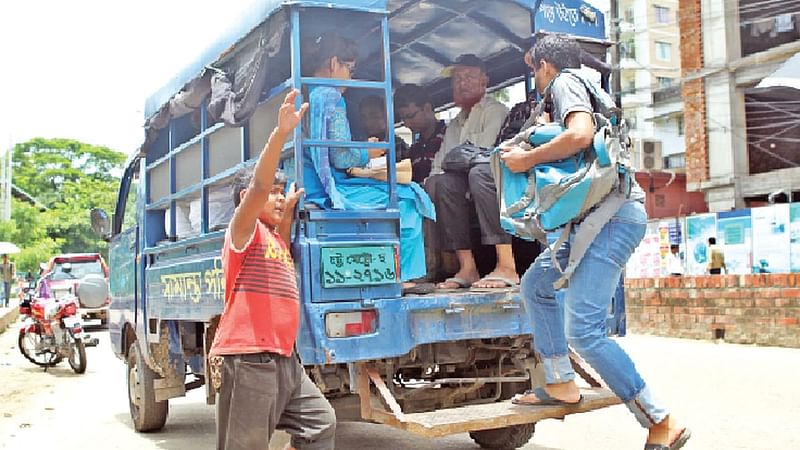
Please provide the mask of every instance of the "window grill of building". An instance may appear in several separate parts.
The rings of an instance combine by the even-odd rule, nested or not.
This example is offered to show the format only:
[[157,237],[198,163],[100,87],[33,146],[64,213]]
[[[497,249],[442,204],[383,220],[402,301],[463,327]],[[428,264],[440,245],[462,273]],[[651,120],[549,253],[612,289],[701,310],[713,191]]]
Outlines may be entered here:
[[676,120],[677,124],[677,133],[680,137],[685,135],[685,125],[684,118],[683,116],[679,116]]
[[620,56],[623,58],[635,59],[636,57],[635,44],[633,39],[628,39],[620,43]]
[[748,158],[750,174],[764,173],[779,169],[800,167],[800,123],[797,119],[800,115],[800,91],[789,88],[774,88],[764,91],[749,91],[745,95],[746,140],[748,148]]
[[741,57],[768,50],[777,46],[800,39],[800,1],[789,1],[739,0],[739,17],[741,48]]
[[657,59],[664,61],[671,61],[671,47],[672,47],[671,43],[666,42],[656,41],[655,43],[656,55]]
[[663,164],[665,169],[670,169],[685,168],[685,153],[681,153],[667,156],[663,158]]
[[655,78],[657,78],[657,83],[659,88],[663,89],[672,86],[674,80],[673,78],[665,77],[659,77],[661,76]]
[[669,8],[661,6],[655,5],[654,7],[656,23],[661,24],[668,24],[670,21]]

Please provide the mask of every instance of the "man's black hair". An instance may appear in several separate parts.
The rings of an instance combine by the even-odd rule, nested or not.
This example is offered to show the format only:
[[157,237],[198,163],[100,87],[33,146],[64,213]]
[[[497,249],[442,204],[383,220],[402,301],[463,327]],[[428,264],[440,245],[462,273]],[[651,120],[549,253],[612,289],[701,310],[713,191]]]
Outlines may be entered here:
[[709,237],[708,239],[708,243],[711,245],[716,245],[716,238],[714,237]]
[[385,113],[385,105],[384,101],[382,97],[377,95],[370,95],[363,98],[359,103],[359,112],[369,107],[374,108]]
[[581,68],[581,49],[579,45],[576,41],[565,35],[561,34],[547,34],[537,40],[531,51],[533,58],[533,64],[538,65],[539,61],[543,60],[551,64],[559,70],[567,68]]
[[425,104],[430,104],[433,108],[433,103],[427,91],[421,86],[413,84],[406,84],[398,87],[394,93],[394,104],[395,108],[402,108],[407,107],[413,104],[420,108],[423,108]]
[[302,45],[302,54],[301,61],[303,75],[310,76],[318,69],[329,62],[330,59],[335,56],[341,62],[355,62],[358,57],[358,46],[355,42],[340,35],[334,32],[326,32],[318,35],[306,38]]
[[[242,190],[244,190],[248,188],[253,177],[254,171],[254,167],[243,167],[235,174],[232,185],[232,196],[235,207],[238,207],[241,201],[240,195]],[[288,180],[284,172],[280,169],[276,169],[273,184],[276,185],[286,185]]]

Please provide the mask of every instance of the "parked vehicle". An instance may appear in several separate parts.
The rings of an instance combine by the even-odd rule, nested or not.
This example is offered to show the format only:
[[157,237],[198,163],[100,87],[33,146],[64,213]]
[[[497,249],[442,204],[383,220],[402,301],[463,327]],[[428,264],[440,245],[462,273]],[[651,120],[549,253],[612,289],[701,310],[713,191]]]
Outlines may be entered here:
[[51,289],[55,292],[63,291],[77,296],[79,303],[79,312],[85,320],[99,319],[101,324],[107,323],[110,298],[108,291],[108,268],[105,261],[99,253],[74,253],[54,256],[48,262],[43,275],[49,277]]
[[60,295],[56,297],[31,299],[28,307],[19,306],[27,314],[20,329],[18,340],[18,347],[23,356],[34,364],[47,368],[57,365],[66,357],[70,366],[75,372],[80,374],[85,372],[87,365],[82,323],[78,310],[78,299],[73,295]]
[[[207,402],[215,402],[207,356],[222,309],[225,283],[219,254],[232,208],[229,183],[239,168],[252,164],[275,124],[276,111],[288,90],[323,85],[345,88],[351,110],[367,94],[384,96],[389,129],[385,142],[309,141],[299,126],[284,156],[302,162],[304,149],[318,147],[378,147],[387,149],[389,204],[378,210],[320,210],[300,204],[292,246],[300,286],[302,311],[297,351],[311,377],[334,405],[339,420],[370,420],[429,436],[468,432],[484,448],[518,448],[530,439],[536,421],[596,409],[620,402],[594,378],[580,406],[517,408],[505,399],[543,382],[541,368],[532,353],[530,326],[516,289],[403,296],[397,270],[399,231],[396,185],[393,82],[425,84],[439,109],[452,105],[450,82],[441,70],[462,53],[474,53],[485,60],[493,90],[530,78],[522,57],[537,32],[565,32],[577,36],[586,51],[603,59],[608,46],[603,14],[578,0],[429,0],[306,0],[290,1],[261,0],[251,9],[236,29],[146,102],[146,142],[127,163],[112,220],[102,209],[92,211],[93,228],[110,241],[110,291],[109,332],[114,353],[128,365],[127,382],[134,428],[142,432],[164,427],[170,398],[183,396],[187,390],[205,385]],[[301,69],[302,44],[332,29],[360,44],[355,80],[309,78]],[[208,113],[211,88],[236,90],[213,96],[226,102],[219,120]],[[370,263],[391,276],[378,280],[344,275],[362,273]],[[619,299],[609,317],[609,328],[617,331],[625,313]],[[298,164],[294,177],[302,187],[302,165]],[[360,134],[359,122],[352,120],[354,137]]]

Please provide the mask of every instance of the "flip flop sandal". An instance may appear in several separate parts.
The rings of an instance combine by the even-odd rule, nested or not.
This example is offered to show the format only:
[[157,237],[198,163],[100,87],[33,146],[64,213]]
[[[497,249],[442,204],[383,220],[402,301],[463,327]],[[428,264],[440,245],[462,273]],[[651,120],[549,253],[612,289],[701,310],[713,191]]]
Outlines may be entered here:
[[402,290],[403,295],[410,294],[420,295],[424,295],[433,293],[437,289],[433,283],[429,283],[425,282],[426,283],[417,283],[413,286]]
[[442,293],[453,292],[457,292],[469,288],[471,284],[463,278],[456,277],[452,277],[447,279],[442,283],[451,283],[456,284],[459,288],[440,288],[437,286],[435,291]]
[[520,401],[518,396],[511,399],[512,404],[526,406],[578,406],[583,400],[582,394],[577,402],[568,402],[552,397],[542,387],[538,387],[532,390],[527,390],[522,396],[534,394],[538,400],[537,402]]
[[478,292],[490,292],[507,290],[511,288],[517,288],[519,284],[510,279],[505,277],[491,276],[493,277],[486,277],[478,281],[479,282],[485,281],[494,282],[499,282],[504,283],[504,286],[498,287],[483,287],[471,286],[469,291]]
[[668,446],[660,444],[646,444],[643,450],[679,450],[684,446],[691,436],[691,432],[689,428],[684,428],[676,439]]

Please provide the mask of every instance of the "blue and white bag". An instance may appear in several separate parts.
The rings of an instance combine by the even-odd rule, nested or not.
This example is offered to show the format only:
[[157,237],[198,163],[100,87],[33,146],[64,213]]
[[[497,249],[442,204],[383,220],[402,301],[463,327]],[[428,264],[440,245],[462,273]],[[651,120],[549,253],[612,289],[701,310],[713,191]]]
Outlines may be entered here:
[[[538,240],[547,246],[546,233],[564,227],[559,238],[552,248],[556,249],[569,238],[573,224],[582,224],[572,242],[568,266],[562,269],[555,258],[556,251],[551,252],[554,264],[564,275],[555,283],[556,287],[564,286],[598,233],[629,196],[632,174],[625,125],[621,121],[619,112],[610,96],[577,73],[567,69],[557,76],[573,76],[580,80],[590,95],[595,113],[597,128],[592,146],[567,159],[539,164],[526,173],[512,173],[503,163],[498,149],[492,154],[491,163],[496,185],[502,226],[510,234],[529,240]],[[531,149],[550,141],[565,130],[556,122],[529,128],[501,146],[517,145],[523,148]],[[549,86],[534,116],[541,112],[541,105],[551,101]]]

